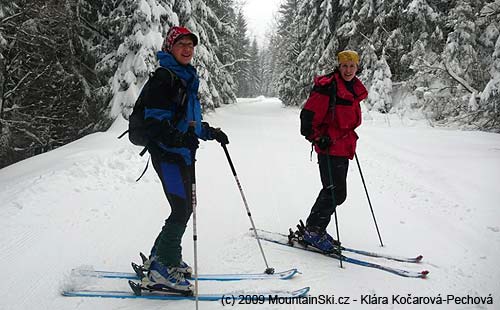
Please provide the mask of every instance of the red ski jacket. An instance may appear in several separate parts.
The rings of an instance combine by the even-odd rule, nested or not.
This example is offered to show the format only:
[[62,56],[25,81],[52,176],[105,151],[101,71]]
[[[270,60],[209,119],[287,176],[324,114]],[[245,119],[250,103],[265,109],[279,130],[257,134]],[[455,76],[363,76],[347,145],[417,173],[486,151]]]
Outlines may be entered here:
[[[301,112],[301,132],[309,141],[313,141],[322,136],[327,135],[331,138],[332,143],[328,150],[330,155],[346,157],[353,159],[356,148],[356,142],[358,137],[354,130],[361,124],[361,113],[360,102],[366,98],[368,93],[361,81],[356,76],[351,82],[346,82],[341,78],[340,73],[336,72],[327,75],[314,77],[314,87]],[[326,154],[327,150],[320,150],[318,146],[314,146],[317,153]],[[346,83],[351,86],[349,91]]]

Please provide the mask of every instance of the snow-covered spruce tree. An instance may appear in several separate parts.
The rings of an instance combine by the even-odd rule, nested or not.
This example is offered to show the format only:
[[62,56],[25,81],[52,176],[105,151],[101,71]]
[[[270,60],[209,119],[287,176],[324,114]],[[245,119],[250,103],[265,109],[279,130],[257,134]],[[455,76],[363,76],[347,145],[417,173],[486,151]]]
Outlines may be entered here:
[[380,58],[376,65],[374,69],[373,77],[371,81],[371,86],[369,90],[369,95],[366,102],[368,106],[370,106],[372,111],[377,111],[383,113],[388,113],[391,109],[393,104],[392,99],[392,82],[391,77],[392,77],[390,69],[385,58],[384,53]]
[[114,72],[110,80],[113,97],[110,104],[111,108],[111,117],[115,117],[121,114],[126,118],[130,114],[139,92],[149,75],[157,67],[156,53],[161,47],[164,35],[170,26],[179,24],[178,16],[173,12],[174,0],[156,0],[146,1],[125,0],[113,2],[113,6],[108,8],[107,16],[103,16],[101,20],[102,27],[110,32],[108,44],[105,48],[108,53],[96,67],[102,72]]
[[[329,10],[324,10],[320,13],[315,9],[320,0],[306,2],[288,0],[282,4],[282,13],[278,21],[279,26],[276,32],[276,63],[273,81],[277,84],[280,98],[288,104],[299,103],[303,92],[301,76],[312,72],[308,69],[317,65],[318,53],[328,54],[327,49],[338,51],[348,48],[359,51],[364,70],[360,77],[368,88],[381,89],[380,60],[382,55],[390,69],[393,85],[397,85],[397,96],[407,96],[409,107],[401,107],[405,112],[409,108],[416,108],[427,113],[430,119],[443,124],[453,123],[468,126],[478,126],[483,129],[492,128],[497,125],[497,105],[493,104],[497,88],[495,47],[500,31],[499,18],[500,2],[489,0],[401,0],[387,1],[365,0],[342,0],[330,2],[333,12],[329,20],[330,31],[335,34],[327,44],[317,34],[319,14],[324,14]],[[301,51],[300,61],[296,61],[297,51]],[[478,105],[479,93],[484,89]],[[323,59],[331,59],[335,57],[329,56]],[[487,97],[488,105],[484,103]]]
[[490,75],[484,74],[484,70],[479,70],[482,68],[489,68],[492,62],[493,53],[495,50],[496,41],[500,31],[500,1],[498,0],[495,2],[487,4],[482,7],[478,5],[475,11],[476,18],[475,22],[478,33],[477,38],[477,45],[476,49],[478,58],[479,65],[477,70],[472,70],[473,79],[477,84],[477,88],[482,89],[490,81]]
[[[442,31],[443,17],[442,12],[438,11],[436,7],[431,5],[429,0],[412,0],[410,1],[403,1],[402,5],[399,7],[401,16],[399,20],[399,43],[401,47],[398,52],[395,61],[399,63],[397,65],[394,61],[389,64],[395,66],[393,72],[397,80],[406,80],[415,77],[415,73],[420,69],[429,69],[423,68],[436,61],[437,57],[442,51],[442,44],[443,36]],[[387,49],[388,57],[393,55],[389,54],[393,49]],[[419,68],[416,66],[421,65],[425,66]],[[416,67],[416,70],[411,69]]]
[[270,94],[271,86],[272,67],[271,63],[272,59],[272,55],[270,55],[265,47],[261,47],[258,54],[259,72],[260,80],[259,84],[258,93],[261,95],[269,97],[273,95]]
[[460,123],[469,122],[471,109],[475,105],[477,93],[485,86],[486,82],[484,75],[486,67],[481,64],[478,51],[480,47],[480,36],[478,36],[478,23],[477,14],[484,1],[456,1],[445,17],[445,27],[451,30],[445,38],[446,42],[440,58],[440,64],[441,70],[435,73],[435,80],[441,84],[429,89],[425,102],[426,111],[431,111],[431,118],[444,124],[454,120]]
[[185,12],[179,12],[180,20],[180,24],[185,25],[199,36],[199,44],[196,49],[195,56],[193,63],[197,69],[200,76],[200,81],[199,96],[203,109],[212,109],[217,107],[224,103],[226,104],[233,103],[236,99],[234,94],[233,83],[230,75],[226,68],[217,57],[214,49],[218,42],[211,42],[210,35],[215,40],[214,35],[217,33],[215,29],[222,26],[219,19],[211,9],[201,0],[193,0],[189,2],[186,0],[178,0],[176,4],[183,3],[179,7],[185,8]]
[[268,37],[270,42],[262,49],[261,54],[261,64],[263,72],[262,90],[262,94],[266,96],[273,97],[278,97],[277,84],[276,84],[278,80],[277,75],[279,73],[278,64],[279,51],[278,49],[279,41],[277,36],[276,31],[277,26],[275,24]]
[[498,0],[497,1],[486,6],[485,6],[481,12],[482,16],[487,19],[490,23],[484,35],[485,46],[489,45],[488,41],[495,37],[497,38],[494,46],[494,50],[492,54],[490,67],[489,71],[491,78],[485,87],[481,94],[480,102],[478,111],[472,121],[478,125],[480,129],[487,130],[491,130],[500,133],[500,23],[499,19],[500,15],[500,1]]
[[393,77],[398,75],[401,58],[405,51],[403,44],[403,35],[401,29],[401,18],[404,18],[401,13],[403,9],[409,0],[379,1],[340,0],[338,4],[333,10],[336,17],[334,27],[338,44],[337,52],[346,49],[352,49],[357,51],[361,57],[361,64],[363,71],[360,77],[369,89],[375,68],[379,59],[379,55],[383,54],[393,73]]
[[[404,22],[401,18],[405,18],[402,13],[405,7],[405,2],[408,0],[395,0],[390,2],[384,1],[384,7],[379,8],[375,21],[375,25],[378,29],[378,37],[372,43],[374,49],[373,53],[377,53],[381,54],[382,48],[384,50],[387,62],[391,69],[392,75],[394,80],[402,80],[401,76],[405,75],[407,70],[401,63],[401,59],[407,50],[405,47],[405,35],[402,28]],[[370,57],[371,61],[363,63],[366,69],[369,70],[375,65],[373,57]]]
[[6,91],[5,87],[5,83],[7,76],[7,61],[8,44],[7,39],[3,37],[7,33],[7,29],[13,29],[7,25],[12,18],[14,10],[12,3],[5,3],[0,4],[0,167],[5,166],[9,160],[13,151],[10,147],[12,137],[10,127],[3,124],[4,115],[4,99]]
[[214,33],[210,37],[210,41],[214,43],[213,46],[214,51],[221,64],[219,80],[222,85],[217,86],[221,89],[220,93],[224,104],[235,102],[235,98],[236,86],[235,77],[233,73],[234,68],[233,68],[238,48],[234,41],[236,29],[236,14],[234,0],[206,0],[207,7],[210,7],[216,18],[211,18],[209,23],[216,25],[213,27]]
[[493,130],[500,133],[500,35],[495,46],[496,48],[493,56],[493,60],[490,73],[492,77],[482,92],[480,104],[481,109],[484,113],[479,121],[480,128],[486,130]]
[[[351,49],[357,51],[360,55],[362,68],[364,68],[363,73],[359,76],[368,88],[370,87],[374,69],[378,60],[377,53],[381,55],[383,46],[380,41],[386,41],[380,37],[382,21],[386,13],[384,12],[385,6],[385,2],[364,1],[354,0],[344,0],[339,2],[340,9],[334,9],[339,17],[335,24],[336,32],[339,44],[336,52],[347,49]],[[379,22],[375,24],[375,18],[380,18]]]
[[259,49],[259,64],[261,81],[260,82],[260,89],[259,93],[267,97],[278,97],[277,87],[272,83],[275,79],[275,75],[277,71],[277,57],[278,53],[277,48],[278,45],[276,31],[277,27],[276,20],[273,20],[265,35],[265,40],[263,44]]
[[6,143],[2,143],[0,166],[4,166],[14,162],[55,148],[70,142],[86,134],[103,129],[107,126],[108,121],[105,117],[105,103],[108,99],[107,93],[102,91],[102,85],[93,68],[95,61],[89,50],[88,37],[82,26],[82,17],[79,13],[84,3],[70,0],[64,1],[48,1],[19,0],[11,3],[10,15],[2,19],[2,26],[8,46],[2,53],[5,62],[4,73],[1,122],[2,126],[2,134],[7,133]]
[[218,25],[214,29],[215,32],[210,36],[210,40],[215,43],[214,50],[219,60],[227,67],[232,66],[234,61],[237,48],[234,42],[236,27],[236,14],[234,0],[206,0],[207,5],[217,17],[217,19],[213,21]]
[[457,4],[450,12],[447,26],[453,29],[448,35],[445,48],[442,55],[443,63],[447,71],[452,75],[457,75],[470,84],[472,81],[471,71],[473,65],[477,63],[477,53],[475,49],[476,41],[476,29],[474,13],[472,8],[468,2],[464,1],[457,1]]
[[199,95],[203,110],[212,109],[219,106],[223,103],[231,103],[235,101],[233,81],[224,66],[217,57],[214,47],[219,44],[217,34],[221,32],[222,26],[219,19],[209,7],[202,1],[174,0],[125,0],[118,2],[109,10],[109,14],[102,19],[102,25],[111,32],[111,41],[118,44],[115,49],[108,54],[98,66],[101,71],[111,70],[115,72],[111,82],[114,97],[111,103],[112,109],[110,114],[114,117],[122,113],[125,117],[129,115],[140,90],[145,82],[149,73],[153,72],[157,64],[156,53],[161,47],[164,37],[171,26],[178,25],[185,26],[198,35],[199,43],[196,49],[193,64],[197,69],[200,76],[200,84]]
[[237,97],[248,97],[250,93],[248,82],[251,78],[249,69],[250,69],[249,61],[250,57],[249,51],[250,43],[247,32],[247,24],[245,18],[241,9],[240,9],[236,17],[236,27],[235,31],[234,44],[238,47],[235,53],[235,62],[232,73],[235,77],[237,88]]
[[298,16],[298,9],[301,1],[297,0],[286,0],[281,4],[279,12],[280,14],[280,20],[278,25],[277,38],[277,64],[278,72],[276,79],[273,83],[277,85],[279,97],[285,105],[298,106],[304,102],[311,83],[304,84],[300,79],[302,72],[297,60],[300,53],[304,48],[304,43],[307,37],[304,31],[304,26],[303,22]]
[[354,47],[357,43],[353,38],[361,34],[358,28],[359,19],[358,15],[359,7],[363,1],[353,0],[340,0],[338,4],[333,9],[334,12],[337,12],[337,18],[333,20],[334,24],[333,29],[331,29],[335,31],[335,35],[336,36],[332,37],[338,41],[338,51],[349,47],[357,50],[358,46]]
[[[4,3],[0,4],[0,119],[2,119],[3,109],[4,87],[6,64],[7,59],[4,54],[8,53],[8,44],[7,39],[3,36],[7,33],[7,29],[12,27],[8,27],[9,20],[13,19],[13,17],[15,10],[12,3]],[[1,138],[3,142],[4,133],[2,132]],[[2,128],[2,124],[0,121],[0,129]]]
[[249,53],[250,55],[248,65],[249,63],[249,75],[250,79],[248,80],[249,92],[249,97],[255,97],[261,94],[260,92],[262,80],[262,70],[260,65],[259,50],[256,38],[254,38],[250,47]]
[[[430,42],[432,38],[439,37],[441,31],[437,22],[440,15],[426,0],[366,1],[353,1],[345,0],[340,2],[343,14],[338,25],[338,33],[340,49],[351,48],[361,53],[362,64],[365,69],[361,77],[366,84],[370,86],[374,67],[378,61],[378,55],[384,54],[393,76],[393,80],[403,80],[413,76],[414,72],[410,68],[414,49],[420,50],[421,44],[414,45],[417,40],[423,41],[430,51],[437,46]],[[439,53],[443,48],[439,45]]]
[[312,1],[302,1],[299,6],[297,18],[297,23],[303,22],[301,30],[309,35],[305,36],[306,41],[297,59],[300,74],[299,79],[299,85],[306,85],[309,87],[304,87],[298,91],[299,98],[306,98],[312,85],[314,76],[321,74],[325,74],[332,71],[335,65],[335,57],[337,45],[337,40],[333,36],[330,26],[333,18],[332,5],[331,1],[327,0],[316,0]]
[[373,76],[376,69],[379,57],[376,55],[374,44],[368,43],[362,48],[362,52],[360,55],[360,64],[361,68],[357,71],[362,71],[358,76],[363,82],[368,89],[371,85]]

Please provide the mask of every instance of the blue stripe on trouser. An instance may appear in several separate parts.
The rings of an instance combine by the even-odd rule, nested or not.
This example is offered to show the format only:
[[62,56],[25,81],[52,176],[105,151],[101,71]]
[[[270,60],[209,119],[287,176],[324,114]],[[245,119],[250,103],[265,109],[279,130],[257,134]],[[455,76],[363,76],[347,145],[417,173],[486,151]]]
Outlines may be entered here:
[[183,164],[181,159],[180,163],[163,161],[164,158],[159,158],[152,154],[152,163],[162,182],[164,191],[171,207],[171,212],[156,240],[151,251],[151,256],[157,256],[159,262],[166,266],[178,266],[182,261],[182,252],[181,241],[188,221],[192,211],[190,202],[191,198],[189,188],[189,183],[191,175],[190,172],[191,167]]
[[161,166],[163,182],[162,182],[166,193],[175,195],[183,199],[186,199],[186,194],[182,177],[180,171],[179,166],[175,164],[165,162],[161,162]]

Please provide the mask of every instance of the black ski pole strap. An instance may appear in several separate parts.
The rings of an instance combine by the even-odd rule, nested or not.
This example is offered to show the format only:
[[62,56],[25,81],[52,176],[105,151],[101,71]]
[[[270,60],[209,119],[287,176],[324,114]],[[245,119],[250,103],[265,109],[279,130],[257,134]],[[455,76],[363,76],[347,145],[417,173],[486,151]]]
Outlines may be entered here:
[[149,156],[145,167],[143,171],[136,181],[137,182],[141,179],[146,172],[148,168],[149,163],[151,156]]
[[148,148],[146,145],[140,153],[139,153],[141,157],[145,154],[148,149]]
[[121,139],[123,136],[129,132],[129,130],[126,130],[126,131],[121,134],[121,135],[117,137],[117,139]]

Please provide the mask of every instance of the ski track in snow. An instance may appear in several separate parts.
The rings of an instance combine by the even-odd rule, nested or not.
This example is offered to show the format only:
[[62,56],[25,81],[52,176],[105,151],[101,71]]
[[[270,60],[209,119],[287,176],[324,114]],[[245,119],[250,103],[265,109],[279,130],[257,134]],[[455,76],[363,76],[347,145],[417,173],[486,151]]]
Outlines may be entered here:
[[[394,120],[389,127],[384,118],[374,115],[359,128],[359,157],[385,247],[380,247],[356,163],[350,162],[347,201],[339,208],[338,217],[342,242],[350,247],[404,256],[425,255],[422,264],[406,264],[371,258],[377,263],[413,270],[429,269],[431,273],[426,280],[402,278],[377,270],[346,264],[340,270],[338,261],[327,257],[261,242],[270,266],[280,270],[297,267],[303,274],[290,281],[251,281],[232,283],[200,282],[200,292],[242,291],[251,292],[260,289],[294,289],[311,285],[311,296],[322,294],[359,298],[363,294],[429,296],[453,294],[460,296],[493,296],[496,305],[442,305],[436,309],[495,309],[500,301],[497,261],[500,257],[500,231],[497,187],[500,180],[500,135],[420,127],[402,127]],[[54,151],[34,157],[0,170],[0,261],[6,268],[1,286],[0,309],[165,309],[185,309],[195,306],[190,301],[113,300],[94,298],[69,298],[60,296],[60,289],[70,287],[128,289],[127,281],[113,280],[98,281],[69,274],[75,267],[128,271],[132,260],[139,261],[138,251],[148,252],[169,211],[161,186],[151,166],[140,182],[134,182],[144,168],[147,158],[138,156],[141,148],[132,146],[127,139],[115,139],[126,127],[125,120],[117,120],[108,132],[90,135]],[[223,107],[204,117],[215,127],[222,127],[231,140],[228,148],[257,227],[284,233],[307,215],[320,187],[315,154],[310,161],[310,146],[299,134],[299,109],[284,108],[277,99],[239,99],[239,104]],[[199,272],[208,273],[236,272],[263,272],[265,266],[256,241],[248,230],[250,224],[237,187],[222,150],[216,142],[202,142],[198,154],[197,171]],[[267,305],[239,306],[268,309],[331,309],[331,305]],[[350,309],[435,309],[431,306],[360,305],[358,300]],[[184,259],[193,263],[192,225],[190,221],[183,240]],[[203,302],[202,309],[221,309],[219,302]],[[328,230],[335,235],[333,218]]]

